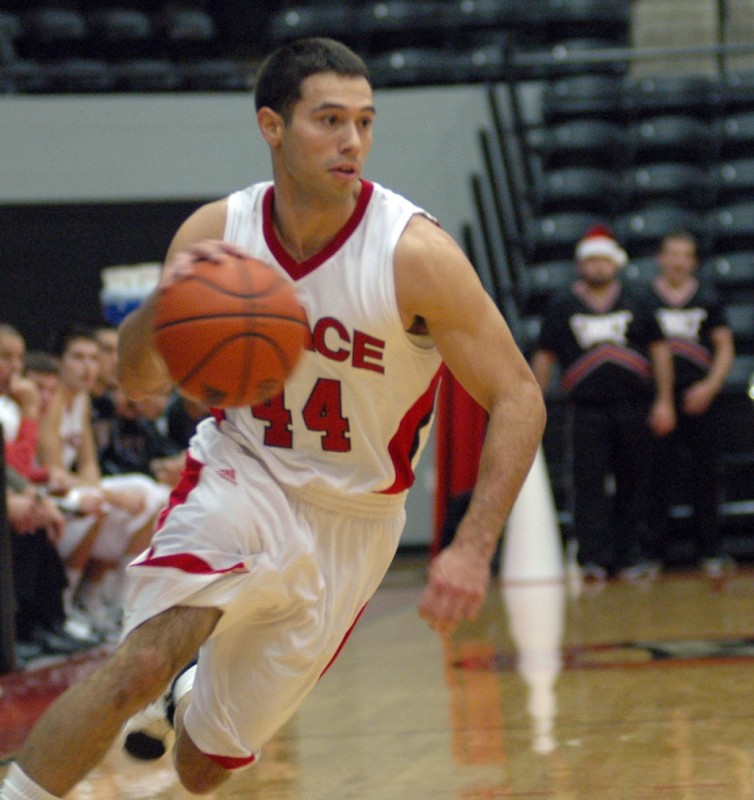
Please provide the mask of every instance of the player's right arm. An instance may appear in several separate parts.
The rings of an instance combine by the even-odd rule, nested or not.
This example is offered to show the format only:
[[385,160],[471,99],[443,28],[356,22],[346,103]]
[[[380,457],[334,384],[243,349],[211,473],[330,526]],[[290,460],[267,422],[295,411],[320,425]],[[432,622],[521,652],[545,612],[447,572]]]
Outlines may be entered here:
[[165,395],[172,389],[172,383],[166,365],[155,347],[152,326],[155,300],[158,294],[168,286],[191,272],[193,265],[200,260],[219,260],[224,253],[242,254],[240,250],[232,244],[222,242],[224,231],[228,200],[224,199],[201,206],[178,229],[168,250],[158,286],[139,307],[128,315],[120,324],[118,350],[118,367],[120,384],[129,398],[137,400],[156,395]]

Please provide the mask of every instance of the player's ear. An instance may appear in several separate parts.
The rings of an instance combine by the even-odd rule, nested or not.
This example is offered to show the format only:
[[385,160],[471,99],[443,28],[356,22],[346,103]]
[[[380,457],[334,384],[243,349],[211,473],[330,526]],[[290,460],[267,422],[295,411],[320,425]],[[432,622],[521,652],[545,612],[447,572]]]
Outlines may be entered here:
[[282,134],[284,123],[282,116],[270,108],[266,106],[259,109],[257,115],[258,125],[263,136],[270,146],[278,143]]

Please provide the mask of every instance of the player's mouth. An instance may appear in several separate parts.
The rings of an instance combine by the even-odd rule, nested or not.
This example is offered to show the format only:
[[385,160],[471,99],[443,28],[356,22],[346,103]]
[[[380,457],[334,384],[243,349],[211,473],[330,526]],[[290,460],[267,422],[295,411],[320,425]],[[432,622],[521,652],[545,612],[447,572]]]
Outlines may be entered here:
[[359,171],[357,166],[351,163],[341,163],[343,164],[338,164],[330,168],[330,173],[344,180],[351,180],[359,176]]

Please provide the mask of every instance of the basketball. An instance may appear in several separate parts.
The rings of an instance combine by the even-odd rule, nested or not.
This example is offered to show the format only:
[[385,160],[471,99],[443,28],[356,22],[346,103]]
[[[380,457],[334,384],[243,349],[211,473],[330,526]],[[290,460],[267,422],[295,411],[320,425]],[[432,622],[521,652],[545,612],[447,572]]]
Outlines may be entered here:
[[308,332],[305,313],[299,302],[293,285],[266,263],[254,258],[240,258],[228,255],[219,262],[198,262],[191,273],[157,294],[153,322],[155,344],[180,392],[194,400],[213,407],[233,407],[259,404],[278,395],[302,353]]

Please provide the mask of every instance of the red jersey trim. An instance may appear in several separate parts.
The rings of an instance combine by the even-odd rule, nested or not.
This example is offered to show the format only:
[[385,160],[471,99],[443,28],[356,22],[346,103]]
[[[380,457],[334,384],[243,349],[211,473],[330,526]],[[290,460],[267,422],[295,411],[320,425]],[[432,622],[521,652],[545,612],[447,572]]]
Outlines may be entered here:
[[392,485],[378,493],[383,494],[396,494],[408,490],[413,484],[415,479],[412,460],[419,443],[418,439],[420,430],[428,423],[434,408],[436,392],[440,379],[442,367],[435,374],[428,388],[424,393],[408,411],[401,421],[398,429],[388,445],[388,451],[391,457],[395,472],[395,479]]
[[361,191],[352,215],[335,237],[323,250],[302,262],[297,262],[282,245],[274,228],[273,221],[274,186],[268,188],[263,199],[263,231],[266,242],[276,259],[293,280],[298,280],[308,275],[337,252],[348,239],[363,219],[370,199],[373,193],[374,186],[371,182],[361,179]]

